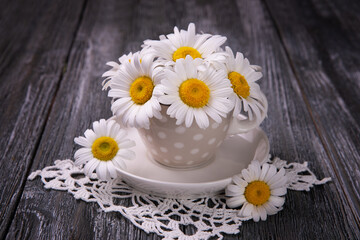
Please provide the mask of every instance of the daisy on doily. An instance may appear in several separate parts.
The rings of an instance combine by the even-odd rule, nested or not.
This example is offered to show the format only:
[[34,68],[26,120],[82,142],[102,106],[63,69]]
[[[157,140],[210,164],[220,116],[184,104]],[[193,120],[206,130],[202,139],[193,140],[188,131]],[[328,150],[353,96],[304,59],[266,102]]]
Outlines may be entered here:
[[222,117],[226,117],[226,115],[231,109],[231,104],[227,97],[232,91],[230,82],[226,77],[225,72],[221,70],[217,71],[212,68],[206,68],[206,71],[198,71],[197,67],[200,66],[203,60],[199,59],[194,60],[190,55],[184,59],[179,59],[175,64],[173,70],[169,69],[164,69],[164,74],[165,78],[161,80],[162,89],[165,94],[158,99],[161,103],[169,106],[167,113],[171,117],[177,119],[176,124],[178,125],[185,123],[186,127],[190,127],[194,119],[199,127],[203,129],[209,127],[209,117],[220,124]]
[[74,156],[76,165],[80,166],[84,165],[84,173],[90,177],[95,170],[97,175],[101,180],[109,180],[117,177],[117,173],[116,168],[120,168],[125,169],[126,167],[125,161],[135,159],[135,153],[128,148],[135,146],[135,142],[126,138],[126,130],[120,129],[120,125],[113,120],[107,120],[102,119],[98,121],[93,122],[93,130],[89,129],[84,132],[85,137],[80,136],[74,139],[74,142],[84,147],[76,151]]
[[266,221],[268,215],[272,215],[282,210],[285,199],[284,195],[287,193],[287,180],[285,168],[281,168],[278,172],[276,166],[266,163],[262,165],[256,160],[249,165],[247,169],[242,169],[241,174],[235,175],[232,179],[232,184],[228,185],[225,191],[225,195],[228,196],[226,203],[229,208],[234,208],[242,206],[238,214],[241,217],[247,218],[248,216],[256,222],[260,220]]
[[247,113],[250,121],[255,117],[256,121],[261,122],[264,116],[262,113],[266,114],[268,105],[267,100],[265,96],[260,89],[260,86],[255,82],[262,77],[262,73],[254,70],[255,67],[250,64],[247,58],[244,58],[242,53],[237,52],[235,57],[229,46],[225,48],[228,56],[224,66],[228,74],[228,78],[231,82],[233,90],[233,92],[230,97],[231,102],[234,104],[234,109],[233,114],[236,118],[242,110]]
[[174,33],[169,34],[165,36],[163,35],[160,36],[160,40],[144,40],[144,46],[150,47],[151,53],[158,57],[158,61],[165,65],[172,65],[179,59],[183,59],[189,55],[194,59],[199,58],[203,59],[208,62],[217,61],[225,62],[225,55],[226,53],[218,51],[219,47],[226,41],[226,37],[218,35],[204,34],[196,34],[195,28],[195,24],[190,23],[187,30],[179,30],[176,26],[174,29]]
[[155,117],[158,118],[162,118],[160,113],[161,107],[157,97],[160,93],[157,85],[159,81],[154,72],[154,65],[153,57],[150,55],[141,56],[141,53],[137,52],[132,55],[128,60],[122,62],[122,66],[112,78],[110,84],[111,89],[108,94],[108,96],[113,98],[116,100],[112,103],[111,110],[123,124],[128,127],[132,127],[149,128],[149,118]]

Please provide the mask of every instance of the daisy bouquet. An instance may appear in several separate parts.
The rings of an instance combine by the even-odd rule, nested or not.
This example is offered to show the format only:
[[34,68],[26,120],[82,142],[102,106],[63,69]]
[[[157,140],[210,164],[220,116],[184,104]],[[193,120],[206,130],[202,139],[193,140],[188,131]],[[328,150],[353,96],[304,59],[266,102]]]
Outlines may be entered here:
[[258,66],[250,65],[248,59],[238,52],[234,55],[233,51],[227,46],[224,51],[221,47],[225,42],[227,37],[208,34],[196,34],[194,23],[190,23],[187,30],[180,30],[175,26],[174,32],[165,36],[161,35],[159,40],[145,40],[141,51],[134,53],[130,53],[119,58],[119,63],[113,62],[106,63],[113,68],[103,74],[106,78],[103,83],[103,89],[110,88],[108,96],[114,99],[110,110],[125,127],[150,128],[150,118],[163,118],[160,113],[162,106],[168,106],[166,114],[172,118],[176,118],[176,124],[190,127],[194,122],[202,129],[209,128],[209,118],[220,124],[229,112],[237,119],[242,112],[248,120],[260,123],[266,114],[267,108],[267,100],[256,81],[263,77]]

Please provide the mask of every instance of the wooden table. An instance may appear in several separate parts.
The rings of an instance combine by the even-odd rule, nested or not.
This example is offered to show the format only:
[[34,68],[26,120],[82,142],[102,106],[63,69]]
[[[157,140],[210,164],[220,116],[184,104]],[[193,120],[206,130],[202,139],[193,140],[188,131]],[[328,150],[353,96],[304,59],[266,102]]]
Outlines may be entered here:
[[[309,192],[298,192],[290,191],[287,195],[283,211],[264,222],[256,223],[250,221],[243,224],[240,235],[225,235],[226,239],[360,239],[360,127],[360,2],[355,0],[319,0],[277,1],[273,0],[173,1],[144,1],[118,0],[104,1],[42,0],[24,1],[2,1],[0,11],[0,123],[1,129],[0,150],[1,156],[0,179],[0,239],[160,239],[156,234],[147,234],[134,226],[118,213],[105,213],[96,205],[77,200],[65,192],[44,189],[43,184],[38,180],[28,182],[27,177],[33,171],[52,164],[57,159],[72,158],[76,148],[72,138],[83,134],[93,121],[111,116],[110,103],[107,93],[101,90],[101,74],[108,69],[105,63],[131,51],[137,51],[144,39],[157,39],[160,34],[170,33],[175,25],[185,29],[190,21],[196,23],[198,31],[228,36],[227,44],[234,50],[243,52],[251,62],[262,66],[264,76],[260,84],[269,101],[269,115],[262,125],[270,140],[271,154],[290,161],[299,162],[307,161],[318,177],[331,177],[334,181],[323,186],[317,186]],[[191,234],[192,228],[184,227],[184,232]]]

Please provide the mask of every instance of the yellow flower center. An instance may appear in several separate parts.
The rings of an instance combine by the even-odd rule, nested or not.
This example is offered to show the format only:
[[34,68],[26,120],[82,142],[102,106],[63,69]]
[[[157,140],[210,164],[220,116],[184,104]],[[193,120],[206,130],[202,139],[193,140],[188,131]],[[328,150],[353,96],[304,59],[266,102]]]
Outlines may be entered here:
[[172,58],[173,56],[173,61],[177,61],[175,60],[182,58],[186,58],[187,55],[190,55],[193,59],[198,58],[202,58],[201,54],[194,48],[190,47],[180,47],[174,52]]
[[247,201],[252,204],[257,206],[266,203],[270,197],[270,187],[263,181],[252,181],[254,182],[250,182],[245,189],[244,195]]
[[150,78],[146,76],[143,76],[138,78],[131,84],[129,92],[133,102],[134,102],[139,105],[143,105],[145,103],[152,97],[152,93],[154,88],[154,84]]
[[117,142],[114,139],[110,137],[101,137],[96,139],[92,145],[92,152],[94,157],[100,160],[104,161],[108,161],[113,159],[117,153],[119,149]]
[[230,72],[228,75],[228,77],[232,84],[232,87],[235,93],[239,96],[246,98],[250,95],[250,88],[244,76],[236,72]]
[[197,79],[193,78],[194,79],[189,79],[185,81],[180,85],[179,90],[179,94],[182,101],[186,104],[191,107],[197,108],[201,108],[207,104],[210,97],[210,91],[207,85],[203,82]]

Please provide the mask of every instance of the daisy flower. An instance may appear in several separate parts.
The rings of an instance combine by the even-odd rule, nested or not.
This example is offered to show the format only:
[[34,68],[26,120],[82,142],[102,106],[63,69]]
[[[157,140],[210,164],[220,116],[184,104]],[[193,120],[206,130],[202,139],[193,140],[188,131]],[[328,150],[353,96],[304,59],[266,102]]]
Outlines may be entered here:
[[[111,81],[118,73],[118,72],[122,66],[125,62],[131,62],[131,58],[133,57],[133,53],[131,51],[128,55],[125,54],[118,59],[119,61],[119,63],[112,61],[105,63],[109,66],[112,67],[111,69],[105,72],[102,76],[102,77],[106,77],[105,78],[102,83],[103,87],[103,90],[106,90],[110,85]],[[138,54],[140,55],[140,59],[144,57],[145,55],[150,53],[151,52],[148,47],[144,47]]]
[[259,67],[250,64],[247,58],[244,58],[243,54],[238,52],[235,58],[232,51],[228,46],[225,49],[228,55],[227,61],[225,63],[225,67],[228,75],[228,79],[230,80],[232,85],[233,91],[230,98],[234,105],[234,109],[233,114],[236,118],[242,110],[248,113],[248,117],[250,121],[255,117],[256,121],[260,123],[262,121],[266,114],[268,106],[267,100],[265,96],[261,91],[259,85],[255,82],[262,77],[262,73],[253,70]]
[[201,58],[209,62],[216,61],[220,61],[224,62],[226,53],[222,52],[217,52],[217,49],[226,41],[226,37],[218,35],[204,34],[196,34],[195,29],[195,24],[191,23],[188,26],[188,30],[183,30],[179,31],[177,27],[174,28],[174,33],[168,34],[165,38],[164,34],[160,36],[160,40],[144,40],[144,46],[150,46],[154,55],[160,59],[157,60],[161,62],[165,65],[172,65],[179,59],[183,59],[188,55],[192,57],[193,59],[197,58]]
[[93,130],[89,129],[84,132],[85,137],[80,136],[74,139],[75,143],[84,147],[76,151],[74,156],[76,165],[84,165],[84,173],[90,177],[95,170],[97,175],[101,180],[109,180],[117,177],[117,173],[116,168],[126,169],[126,165],[124,161],[135,159],[135,153],[131,150],[127,149],[135,146],[135,142],[125,138],[126,134],[125,130],[120,129],[120,125],[113,120],[107,120],[102,119],[98,121],[93,122]]
[[256,160],[250,164],[248,168],[242,170],[241,174],[234,176],[232,180],[233,183],[228,185],[224,193],[229,197],[226,202],[227,206],[231,208],[242,206],[238,214],[240,217],[251,217],[257,223],[261,217],[263,221],[267,219],[267,215],[272,215],[281,210],[285,200],[284,196],[287,191],[286,182],[287,184],[287,178],[285,175],[285,169],[281,168],[278,172],[275,166],[266,163],[261,166]]
[[186,127],[190,127],[194,119],[200,128],[204,129],[209,126],[209,116],[215,121],[221,123],[222,117],[226,117],[227,113],[231,110],[231,104],[228,98],[232,91],[230,82],[226,77],[226,73],[222,70],[217,71],[209,66],[205,71],[199,71],[198,68],[203,61],[202,59],[193,59],[190,55],[184,59],[179,59],[175,64],[174,69],[164,69],[164,77],[161,81],[162,88],[164,95],[159,97],[159,101],[163,104],[170,105],[166,113],[171,117],[177,119],[176,124],[178,125],[185,123]]
[[154,66],[153,57],[150,55],[145,55],[142,57],[140,53],[136,52],[128,61],[123,62],[122,66],[112,78],[110,85],[111,90],[109,91],[108,96],[114,98],[115,100],[112,104],[111,109],[114,114],[118,117],[125,126],[132,127],[149,128],[149,118],[155,117],[158,118],[162,118],[160,113],[161,107],[157,97],[158,87],[156,87],[158,81],[156,75],[153,70]]

